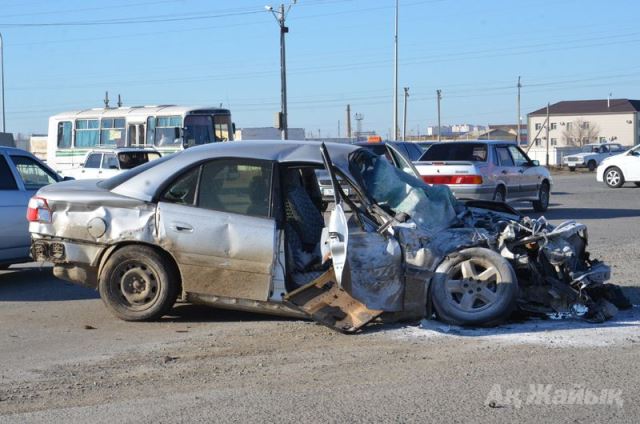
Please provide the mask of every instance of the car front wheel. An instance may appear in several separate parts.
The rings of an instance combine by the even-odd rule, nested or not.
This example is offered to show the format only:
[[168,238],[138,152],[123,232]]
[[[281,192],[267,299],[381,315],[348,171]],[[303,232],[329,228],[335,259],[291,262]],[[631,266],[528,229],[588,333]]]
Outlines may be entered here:
[[621,170],[617,167],[611,167],[606,170],[604,174],[604,180],[607,186],[611,188],[617,188],[621,187],[624,183],[624,177]]
[[515,308],[518,289],[516,276],[512,267],[502,256],[495,252],[484,248],[469,248],[456,253],[444,260],[437,270],[431,285],[431,293],[434,307],[438,319],[447,323],[456,325],[481,326],[491,326],[498,325],[506,319]]
[[158,319],[167,313],[175,303],[178,295],[179,284],[176,270],[158,252],[146,246],[132,245],[117,250],[108,260],[100,276],[99,287],[100,296],[111,312],[119,318],[128,321],[138,321]]
[[596,161],[592,160],[590,160],[587,165],[588,169],[590,172],[594,172],[596,170],[597,166],[597,165]]

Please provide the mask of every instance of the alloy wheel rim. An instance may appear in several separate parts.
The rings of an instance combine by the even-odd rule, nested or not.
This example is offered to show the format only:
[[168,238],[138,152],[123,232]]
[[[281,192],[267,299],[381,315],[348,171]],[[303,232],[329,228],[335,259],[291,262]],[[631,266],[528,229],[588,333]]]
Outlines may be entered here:
[[607,174],[607,183],[610,185],[615,185],[619,184],[620,180],[620,177],[617,171],[609,171]]
[[499,301],[498,285],[500,281],[500,277],[499,272],[494,265],[478,258],[471,258],[460,263],[452,269],[445,284],[445,289],[447,293],[447,299],[452,306],[464,312],[477,312],[487,309]]

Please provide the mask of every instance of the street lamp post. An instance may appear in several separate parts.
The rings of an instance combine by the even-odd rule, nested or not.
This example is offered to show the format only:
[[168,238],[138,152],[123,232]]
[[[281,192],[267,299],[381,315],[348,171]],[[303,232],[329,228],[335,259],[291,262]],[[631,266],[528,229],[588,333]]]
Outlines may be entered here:
[[[271,12],[276,20],[280,28],[280,57],[281,79],[281,115],[279,120],[281,129],[281,137],[284,141],[288,139],[288,117],[287,108],[286,75],[285,35],[288,31],[288,28],[285,23],[286,21],[286,17],[291,8],[290,4],[285,11],[285,5],[281,4],[278,11],[274,11],[273,6],[265,6],[266,10]],[[296,0],[292,2],[295,4]]]
[[6,132],[5,111],[5,98],[4,79],[4,75],[3,52],[3,38],[0,32],[0,67],[1,79],[2,101],[2,133]]

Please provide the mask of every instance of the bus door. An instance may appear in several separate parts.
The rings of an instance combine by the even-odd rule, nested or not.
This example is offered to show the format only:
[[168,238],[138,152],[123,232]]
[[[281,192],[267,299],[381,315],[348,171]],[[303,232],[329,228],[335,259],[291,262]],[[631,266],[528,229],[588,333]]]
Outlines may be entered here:
[[145,131],[144,124],[140,123],[130,123],[128,126],[128,146],[145,145]]

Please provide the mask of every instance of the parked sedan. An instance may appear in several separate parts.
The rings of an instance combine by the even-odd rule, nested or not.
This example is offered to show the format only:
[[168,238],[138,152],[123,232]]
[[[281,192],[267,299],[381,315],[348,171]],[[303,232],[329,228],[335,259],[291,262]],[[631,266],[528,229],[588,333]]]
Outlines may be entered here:
[[535,211],[545,211],[549,204],[552,179],[549,171],[535,160],[531,160],[522,149],[513,143],[502,141],[475,140],[460,142],[444,142],[433,145],[424,154],[419,161],[414,163],[423,180],[430,184],[447,184],[457,198],[463,199],[467,198],[500,201],[531,201]]
[[623,153],[627,149],[618,143],[602,143],[600,144],[588,144],[582,147],[582,151],[576,154],[568,155],[563,158],[563,164],[568,167],[570,171],[574,171],[578,168],[588,168],[588,170],[592,172],[596,170],[597,166],[606,158]]
[[[502,202],[458,202],[446,186],[430,186],[361,146],[293,141],[204,144],[146,164],[105,181],[86,180],[63,183],[41,189],[29,204],[34,259],[53,261],[55,276],[98,289],[105,304],[117,316],[126,320],[156,319],[167,313],[177,299],[219,307],[311,318],[339,331],[354,332],[376,318],[386,321],[436,316],[445,322],[467,325],[493,325],[504,321],[515,308],[536,314],[561,312],[592,321],[602,321],[614,315],[612,286],[602,285],[609,277],[609,267],[588,257],[586,226],[572,222],[555,227],[543,219],[526,219]],[[333,184],[335,205],[326,221],[322,214],[315,172],[325,168]],[[337,176],[357,195],[353,200],[343,192]],[[344,213],[346,205],[352,211],[348,220]]]
[[604,159],[597,169],[596,178],[598,182],[605,182],[608,187],[613,188],[619,188],[626,182],[631,182],[640,187],[640,146],[636,146],[625,153],[614,156]]
[[30,238],[26,216],[27,208],[30,199],[39,188],[60,181],[61,177],[31,154],[23,150],[0,146],[0,268],[5,268],[12,264],[30,261],[29,252]]

